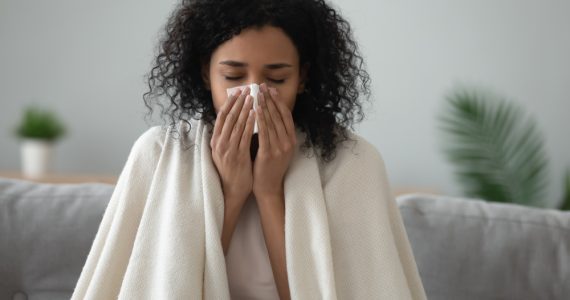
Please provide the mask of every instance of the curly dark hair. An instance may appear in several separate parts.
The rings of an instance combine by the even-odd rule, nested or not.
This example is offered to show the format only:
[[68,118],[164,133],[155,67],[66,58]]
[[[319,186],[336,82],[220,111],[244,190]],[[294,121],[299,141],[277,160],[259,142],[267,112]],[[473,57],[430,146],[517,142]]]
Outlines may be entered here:
[[350,25],[339,13],[323,0],[182,0],[171,14],[165,28],[165,35],[160,39],[159,49],[151,71],[147,74],[149,91],[143,95],[145,104],[152,114],[151,101],[165,94],[170,102],[167,109],[157,101],[162,108],[162,115],[170,116],[170,127],[182,120],[189,124],[189,118],[200,119],[213,125],[216,117],[211,91],[206,88],[201,75],[201,63],[210,60],[211,55],[218,46],[249,27],[261,28],[265,25],[281,28],[293,42],[299,54],[300,66],[309,63],[305,92],[298,94],[292,114],[294,122],[308,137],[301,147],[306,148],[315,145],[322,159],[329,161],[335,158],[336,144],[349,139],[346,129],[365,119],[360,94],[365,94],[364,100],[369,100],[369,76],[366,71],[356,43],[353,39]]

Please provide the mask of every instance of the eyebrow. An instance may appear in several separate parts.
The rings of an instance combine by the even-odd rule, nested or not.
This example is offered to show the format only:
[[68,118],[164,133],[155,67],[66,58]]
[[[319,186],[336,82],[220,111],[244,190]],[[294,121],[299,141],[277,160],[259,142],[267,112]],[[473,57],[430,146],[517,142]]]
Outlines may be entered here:
[[[245,67],[248,65],[247,63],[230,60],[226,60],[221,62],[220,63],[220,64],[227,65],[235,67]],[[285,63],[275,63],[273,64],[266,64],[264,67],[268,69],[277,69],[287,67],[292,67],[292,65]]]

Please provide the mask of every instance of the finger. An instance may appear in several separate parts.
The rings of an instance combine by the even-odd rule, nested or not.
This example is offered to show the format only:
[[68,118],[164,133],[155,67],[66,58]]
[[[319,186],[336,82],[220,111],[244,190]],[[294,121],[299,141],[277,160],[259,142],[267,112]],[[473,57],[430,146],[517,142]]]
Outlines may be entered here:
[[271,117],[270,113],[269,112],[267,100],[264,92],[262,92],[258,95],[260,96],[261,104],[263,109],[263,113],[265,117],[266,123],[267,135],[268,137],[269,147],[273,147],[278,146],[278,139],[277,134],[275,128],[275,122]]
[[255,121],[255,117],[254,110],[250,108],[248,114],[247,120],[246,122],[245,129],[242,134],[242,137],[240,142],[239,149],[242,151],[247,151],[250,149],[251,145],[251,141],[253,134],[253,130]]
[[239,117],[235,125],[230,138],[230,145],[235,145],[236,148],[239,148],[239,146],[249,113],[249,111],[251,108],[252,96],[247,94],[245,101],[239,114]]
[[220,109],[217,115],[216,120],[214,125],[214,129],[213,136],[217,137],[221,134],[223,126],[229,110],[231,109],[232,105],[235,101],[235,99],[239,96],[241,92],[240,90],[236,90],[227,98],[225,103],[224,104]]
[[268,92],[266,92],[267,97],[266,98],[267,105],[271,118],[274,122],[274,127],[276,131],[277,136],[281,143],[282,144],[288,141],[288,135],[285,127],[284,122],[278,109],[276,106],[276,98]]
[[269,137],[266,124],[267,124],[267,121],[265,115],[263,111],[261,100],[261,94],[258,95],[259,99],[257,109],[255,112],[255,115],[258,122],[258,144],[258,148],[260,152],[264,152],[268,150],[269,148]]
[[221,136],[222,140],[228,140],[233,130],[235,124],[239,116],[239,113],[243,105],[244,99],[249,93],[249,87],[246,87],[241,93],[239,97],[236,99],[235,103],[231,108],[226,117],[222,131]]
[[[282,103],[279,101],[275,101],[276,106],[285,125],[286,130],[289,136],[295,139],[296,139],[296,132],[293,119],[292,114],[288,107],[287,107]],[[272,94],[273,99],[278,99],[279,95],[275,89],[269,88],[271,96]]]

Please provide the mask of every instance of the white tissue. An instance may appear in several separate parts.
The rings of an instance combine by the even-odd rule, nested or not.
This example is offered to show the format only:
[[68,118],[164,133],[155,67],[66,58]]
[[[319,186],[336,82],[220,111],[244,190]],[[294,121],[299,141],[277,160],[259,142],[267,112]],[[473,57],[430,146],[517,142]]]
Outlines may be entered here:
[[[233,87],[227,89],[227,95],[230,96],[234,91],[239,90],[237,89],[242,90],[249,86],[250,88],[250,95],[252,96],[253,100],[253,107],[256,112],[257,112],[258,97],[259,90],[260,88],[258,84],[254,83],[251,84]],[[254,128],[253,133],[258,133],[258,127],[257,120],[255,120]]]

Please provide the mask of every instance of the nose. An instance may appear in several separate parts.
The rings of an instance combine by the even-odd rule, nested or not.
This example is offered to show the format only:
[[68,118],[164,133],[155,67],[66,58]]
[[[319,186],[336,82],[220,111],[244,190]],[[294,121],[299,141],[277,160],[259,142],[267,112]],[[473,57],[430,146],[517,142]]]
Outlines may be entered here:
[[270,86],[270,82],[264,81],[266,80],[264,75],[260,72],[251,72],[248,76],[246,84],[250,84],[254,83],[260,85],[263,83],[265,83],[268,87]]
[[247,82],[247,84],[251,84],[254,83],[260,85],[265,82],[263,80],[260,76],[259,78],[253,78]]

